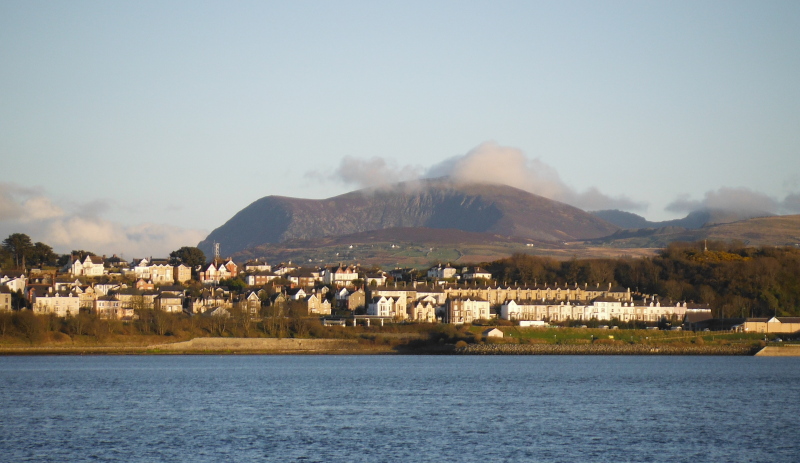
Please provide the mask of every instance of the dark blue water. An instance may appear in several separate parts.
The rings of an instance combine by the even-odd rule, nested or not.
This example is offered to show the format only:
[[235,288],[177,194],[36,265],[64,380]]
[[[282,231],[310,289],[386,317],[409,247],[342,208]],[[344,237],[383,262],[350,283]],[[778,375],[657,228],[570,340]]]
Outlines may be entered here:
[[707,357],[543,356],[466,357],[460,356],[78,356],[72,357],[0,357],[0,458],[4,461],[378,461],[544,461],[800,462],[798,415],[800,399],[800,358]]

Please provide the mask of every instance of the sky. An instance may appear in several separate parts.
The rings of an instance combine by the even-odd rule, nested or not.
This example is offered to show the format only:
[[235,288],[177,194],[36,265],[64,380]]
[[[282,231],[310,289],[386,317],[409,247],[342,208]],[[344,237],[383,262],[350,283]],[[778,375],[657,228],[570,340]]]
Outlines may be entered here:
[[780,214],[800,214],[800,2],[793,1],[380,1],[72,1],[68,2],[0,0],[0,238],[19,231],[64,253],[76,248],[126,257],[163,256],[182,246],[194,245],[244,207],[266,195],[324,199],[359,188],[415,178],[442,176],[505,183],[588,210],[622,209],[656,220],[674,219],[702,207],[738,207]]

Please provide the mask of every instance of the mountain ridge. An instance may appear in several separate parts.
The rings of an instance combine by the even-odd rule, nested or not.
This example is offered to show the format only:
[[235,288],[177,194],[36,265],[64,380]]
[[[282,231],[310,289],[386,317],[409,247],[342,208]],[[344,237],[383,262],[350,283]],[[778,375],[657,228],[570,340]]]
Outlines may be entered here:
[[479,233],[487,233],[546,241],[566,241],[599,238],[616,232],[619,228],[580,209],[505,185],[485,183],[467,183],[441,178],[393,184],[386,187],[358,190],[325,199],[304,199],[279,196],[266,196],[255,201],[237,213],[224,224],[213,231],[198,246],[205,252],[211,253],[213,242],[219,242],[226,255],[261,245],[299,239],[313,239],[390,228],[414,228],[453,229]]
[[602,210],[589,212],[592,214],[623,229],[654,229],[679,227],[690,230],[698,229],[706,226],[736,222],[753,218],[770,217],[775,215],[767,212],[754,210],[732,210],[713,208],[707,208],[691,212],[682,218],[658,222],[650,221],[634,213],[617,210]]

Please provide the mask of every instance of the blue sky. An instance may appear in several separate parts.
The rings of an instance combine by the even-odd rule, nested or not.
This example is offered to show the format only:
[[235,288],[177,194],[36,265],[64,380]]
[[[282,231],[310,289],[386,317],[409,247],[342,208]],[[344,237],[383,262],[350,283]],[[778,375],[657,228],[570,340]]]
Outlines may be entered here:
[[800,212],[800,2],[641,2],[449,2],[193,2],[5,1],[0,2],[0,234],[23,231],[63,252],[78,248],[132,256],[163,255],[182,245],[192,245],[255,199],[268,195],[323,198],[382,181],[455,173],[501,181],[587,209],[624,208],[653,220],[677,217],[703,205],[746,205],[784,214]]

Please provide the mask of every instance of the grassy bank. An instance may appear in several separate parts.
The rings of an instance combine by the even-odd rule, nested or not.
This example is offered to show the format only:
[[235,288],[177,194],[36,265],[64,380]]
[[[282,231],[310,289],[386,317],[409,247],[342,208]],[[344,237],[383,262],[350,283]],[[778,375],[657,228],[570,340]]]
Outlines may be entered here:
[[141,334],[66,335],[60,332],[45,333],[35,339],[8,335],[0,337],[0,355],[70,354],[197,354],[201,353],[326,354],[333,353],[394,354],[555,354],[650,355],[654,354],[709,355],[751,355],[766,344],[760,334],[709,332],[700,333],[650,330],[624,330],[573,328],[524,328],[503,325],[504,338],[486,338],[481,334],[489,326],[463,326],[411,324],[393,324],[382,327],[320,327],[303,336],[274,337],[255,331],[249,336],[197,336],[185,331],[167,335]]

